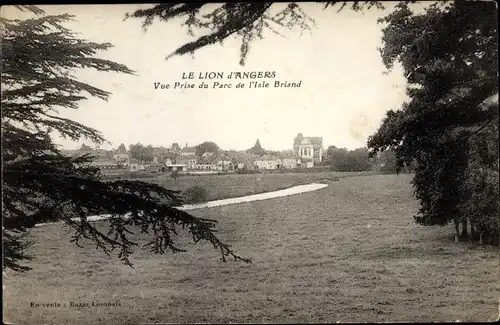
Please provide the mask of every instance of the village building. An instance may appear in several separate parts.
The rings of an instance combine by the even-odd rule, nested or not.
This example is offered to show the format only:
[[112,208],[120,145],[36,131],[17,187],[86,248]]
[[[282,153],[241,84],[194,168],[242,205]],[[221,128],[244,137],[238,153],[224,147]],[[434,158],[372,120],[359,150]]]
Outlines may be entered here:
[[130,155],[127,151],[124,145],[120,145],[118,149],[117,150],[113,152],[113,157],[118,165],[127,166],[130,164]]
[[181,171],[186,172],[187,170],[187,166],[184,164],[173,164],[169,165],[166,165],[166,171],[172,172],[175,171]]
[[228,160],[219,160],[216,165],[217,166],[217,170],[222,171],[227,171],[234,170],[234,165],[232,161]]
[[140,161],[134,158],[130,158],[129,163],[129,170],[132,171],[138,171],[145,170],[145,165],[139,162]]
[[283,158],[282,161],[283,162],[282,164],[283,168],[292,169],[297,168],[298,166],[298,159],[294,157],[286,157],[288,158]]
[[209,158],[214,156],[216,154],[213,152],[206,152],[202,154],[202,157],[205,158]]
[[217,166],[215,162],[211,159],[206,156],[202,155],[198,160],[196,165],[195,168],[195,169],[200,170],[209,170],[209,171],[218,169],[217,168]]
[[153,163],[160,163],[166,165],[170,165],[175,164],[177,155],[175,153],[171,152],[165,152],[167,153],[163,153],[161,156],[157,156],[155,155],[153,159]]
[[156,159],[163,158],[169,154],[170,154],[170,149],[162,146],[158,147],[153,147],[153,157],[158,158]]
[[196,155],[182,155],[182,152],[180,156],[176,159],[176,162],[177,164],[186,165],[188,170],[191,169],[195,169],[197,164],[198,158]]
[[163,163],[166,165],[171,165],[176,163],[176,161],[175,157],[171,158],[169,157],[165,157]]
[[165,164],[159,163],[155,163],[145,166],[145,170],[149,172],[164,172],[166,171],[166,167]]
[[304,137],[301,132],[294,139],[293,150],[295,155],[301,158],[304,165],[309,168],[314,166],[314,164],[321,163],[323,155],[323,141],[322,137]]
[[92,166],[97,167],[101,169],[110,169],[117,168],[119,167],[116,161],[113,159],[105,157],[99,157],[94,160],[91,163]]
[[182,148],[181,152],[180,150],[180,155],[183,156],[191,156],[196,155],[196,148],[194,147],[188,147],[186,143],[186,147]]
[[254,165],[256,169],[271,170],[282,168],[283,164],[282,160],[278,157],[271,155],[264,155],[260,158],[254,161]]

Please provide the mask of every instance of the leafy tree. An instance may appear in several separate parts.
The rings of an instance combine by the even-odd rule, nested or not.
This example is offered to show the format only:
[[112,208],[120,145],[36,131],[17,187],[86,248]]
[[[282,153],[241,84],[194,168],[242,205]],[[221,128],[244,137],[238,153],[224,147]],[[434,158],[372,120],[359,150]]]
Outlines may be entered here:
[[[77,244],[86,239],[93,241],[108,254],[114,250],[118,250],[118,256],[125,263],[131,265],[129,257],[137,243],[129,240],[128,233],[132,231],[152,232],[151,240],[145,244],[158,254],[169,250],[175,252],[182,251],[171,238],[179,226],[185,227],[192,234],[194,241],[207,240],[221,253],[223,261],[228,255],[241,260],[231,249],[214,235],[215,221],[196,217],[175,208],[183,202],[177,193],[153,184],[136,181],[102,181],[99,170],[90,165],[90,158],[86,155],[74,158],[63,156],[50,137],[54,130],[64,137],[77,141],[86,139],[98,144],[105,141],[98,131],[57,115],[57,109],[77,109],[80,101],[92,96],[106,100],[111,93],[78,80],[75,75],[76,69],[92,69],[103,72],[135,73],[124,65],[95,57],[97,52],[109,49],[112,45],[89,42],[80,38],[62,25],[73,17],[67,14],[54,16],[45,14],[39,8],[32,6],[17,6],[21,10],[28,10],[35,15],[31,18],[24,20],[1,18],[2,34],[2,88],[1,92],[2,120],[2,151],[3,165],[2,194],[4,267],[20,271],[28,269],[22,260],[27,258],[25,249],[29,243],[25,235],[35,224],[50,221],[61,221],[73,228],[75,232],[71,241]],[[108,232],[89,222],[86,217],[92,214],[109,214]]]
[[392,148],[389,148],[378,155],[375,160],[375,164],[378,165],[378,170],[384,173],[397,173],[398,171],[396,154]]
[[132,145],[130,145],[129,150],[131,157],[136,159],[144,163],[147,163],[153,161],[154,157],[154,150],[152,146],[151,145],[145,146],[139,143]]
[[[464,195],[463,199],[459,208],[463,209],[464,213],[471,222],[471,236],[483,243],[484,236],[487,236],[490,244],[498,244],[499,222],[499,204],[498,200],[499,194],[499,134],[498,123],[491,123],[480,132],[474,135],[469,139],[470,153],[468,164],[460,190]],[[475,233],[476,229],[480,234]]]
[[348,154],[348,150],[344,148],[338,148],[335,146],[331,146],[327,148],[327,153],[329,160],[330,165],[333,171],[344,171],[343,169],[346,164],[346,159]]
[[[402,64],[410,87],[406,90],[411,100],[404,104],[401,110],[388,112],[381,127],[369,140],[372,154],[390,148],[394,149],[399,169],[406,163],[416,162],[414,182],[415,194],[421,203],[420,213],[414,220],[425,225],[444,225],[453,220],[459,236],[459,223],[462,223],[462,235],[467,235],[467,224],[489,234],[498,235],[498,197],[493,195],[498,187],[498,177],[495,181],[491,176],[498,173],[498,164],[489,163],[495,156],[498,163],[498,146],[494,145],[493,134],[498,122],[498,101],[486,103],[489,98],[498,93],[497,9],[492,2],[455,1],[454,3],[438,2],[430,5],[424,13],[414,13],[408,3],[403,2],[398,5],[395,11],[382,20],[389,25],[383,30],[383,46],[381,52],[385,65],[390,69],[396,60]],[[477,206],[488,212],[483,215],[470,209]],[[476,151],[475,146],[483,148],[482,152]],[[496,222],[483,222],[487,218]]]
[[178,152],[181,151],[180,145],[177,143],[173,143],[171,146],[170,150],[174,152]]
[[367,149],[368,148],[357,148],[357,149],[350,151],[347,158],[348,160],[348,165],[351,166],[351,171],[366,171],[371,170],[372,166],[372,162],[369,157],[369,153]]
[[178,178],[180,175],[179,171],[177,170],[173,170],[171,173],[171,177],[174,181],[174,183],[176,183]]
[[205,202],[206,201],[208,196],[208,192],[206,188],[196,185],[191,187],[186,190],[185,194],[187,198],[187,202],[192,204],[197,203]]
[[213,142],[209,141],[206,141],[196,146],[196,155],[198,155],[200,156],[207,152],[210,153],[214,153],[214,154],[219,152],[219,148],[217,144]]
[[327,150],[330,161],[329,162],[332,170],[340,172],[355,171],[366,171],[372,169],[372,163],[368,156],[369,154],[366,148],[360,148],[350,151],[344,148],[338,148],[334,146],[330,146]]

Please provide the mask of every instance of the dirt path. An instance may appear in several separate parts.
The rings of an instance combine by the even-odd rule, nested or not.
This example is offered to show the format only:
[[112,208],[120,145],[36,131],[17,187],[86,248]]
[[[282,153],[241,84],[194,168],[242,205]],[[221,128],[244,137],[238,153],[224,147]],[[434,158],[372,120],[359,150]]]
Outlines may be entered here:
[[[295,186],[285,189],[269,192],[245,196],[212,201],[198,204],[187,204],[177,208],[186,211],[207,208],[222,206],[233,204],[265,200],[275,198],[293,195],[318,190],[327,187],[329,184],[321,183],[313,183],[309,184]],[[95,221],[107,219],[111,216],[109,215],[97,215],[93,216],[88,216],[87,221]],[[46,223],[37,224],[36,227],[57,223],[59,223],[60,222]],[[73,218],[76,222],[80,218]]]

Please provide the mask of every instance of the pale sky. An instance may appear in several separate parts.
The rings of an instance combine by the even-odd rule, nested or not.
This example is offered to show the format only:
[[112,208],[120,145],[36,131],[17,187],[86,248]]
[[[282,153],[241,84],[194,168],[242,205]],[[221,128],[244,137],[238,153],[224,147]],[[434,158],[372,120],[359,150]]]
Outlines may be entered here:
[[[280,30],[285,37],[266,31],[264,40],[256,40],[251,44],[245,67],[239,65],[240,39],[230,38],[222,45],[213,45],[198,51],[193,55],[177,56],[168,60],[164,59],[178,47],[193,39],[177,19],[168,23],[157,21],[144,33],[139,19],[123,20],[125,13],[134,11],[139,5],[95,5],[39,6],[49,14],[70,13],[76,16],[75,21],[66,25],[86,39],[97,42],[111,42],[115,47],[103,53],[102,57],[124,64],[137,72],[138,76],[88,71],[79,72],[77,76],[93,85],[112,92],[108,102],[93,98],[82,102],[78,110],[59,112],[64,116],[100,130],[112,144],[102,148],[117,147],[121,142],[128,146],[134,143],[169,146],[174,142],[193,146],[204,141],[214,141],[223,149],[243,150],[252,147],[258,137],[265,149],[280,150],[292,149],[293,137],[300,132],[307,136],[322,136],[325,149],[331,145],[352,149],[366,145],[366,140],[379,126],[387,110],[399,108],[406,99],[405,91],[406,83],[399,66],[386,75],[377,47],[381,46],[382,26],[376,22],[377,18],[386,15],[389,11],[372,10],[358,13],[347,10],[337,13],[337,7],[324,10],[322,5],[314,3],[299,4],[316,22],[311,31]],[[276,78],[270,80],[271,88],[251,89],[180,89],[155,90],[154,82],[170,84],[181,80],[182,72],[207,72],[212,71],[222,72],[241,71],[275,71]],[[275,80],[301,83],[301,88],[272,88]],[[57,139],[67,149],[78,148],[81,143]],[[8,16],[4,9],[2,16]]]

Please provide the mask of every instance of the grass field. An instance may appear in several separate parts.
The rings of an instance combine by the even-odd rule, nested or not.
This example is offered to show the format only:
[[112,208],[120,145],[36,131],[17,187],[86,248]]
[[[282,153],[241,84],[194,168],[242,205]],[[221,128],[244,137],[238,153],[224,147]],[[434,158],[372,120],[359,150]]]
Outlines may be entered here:
[[293,186],[311,183],[327,179],[332,180],[336,178],[350,177],[360,175],[369,175],[373,172],[316,172],[312,173],[292,173],[246,174],[238,174],[181,176],[175,181],[171,178],[170,174],[165,174],[147,179],[138,179],[140,180],[158,184],[173,190],[177,190],[182,192],[186,191],[189,187],[198,186],[205,188],[208,192],[207,200],[215,200],[256,194],[278,190]]
[[[226,265],[221,262],[217,253],[207,244],[192,244],[186,236],[179,239],[188,252],[172,255],[157,256],[145,250],[138,250],[132,259],[135,269],[124,266],[116,259],[110,260],[89,243],[86,250],[68,244],[67,229],[57,225],[38,228],[31,233],[37,243],[31,249],[36,258],[30,263],[35,269],[25,274],[8,273],[5,278],[4,319],[14,324],[110,324],[169,323],[237,323],[360,322],[403,321],[415,322],[444,321],[491,321],[499,318],[499,250],[495,247],[453,242],[453,227],[426,228],[415,224],[412,218],[419,206],[411,196],[410,175],[387,175],[343,178],[321,190],[282,198],[194,211],[194,214],[219,220],[219,236],[241,254],[252,259],[252,264],[229,261]],[[119,302],[119,307],[67,307],[70,302],[92,302]],[[57,308],[30,307],[31,302],[40,303],[58,302],[67,305]]]

